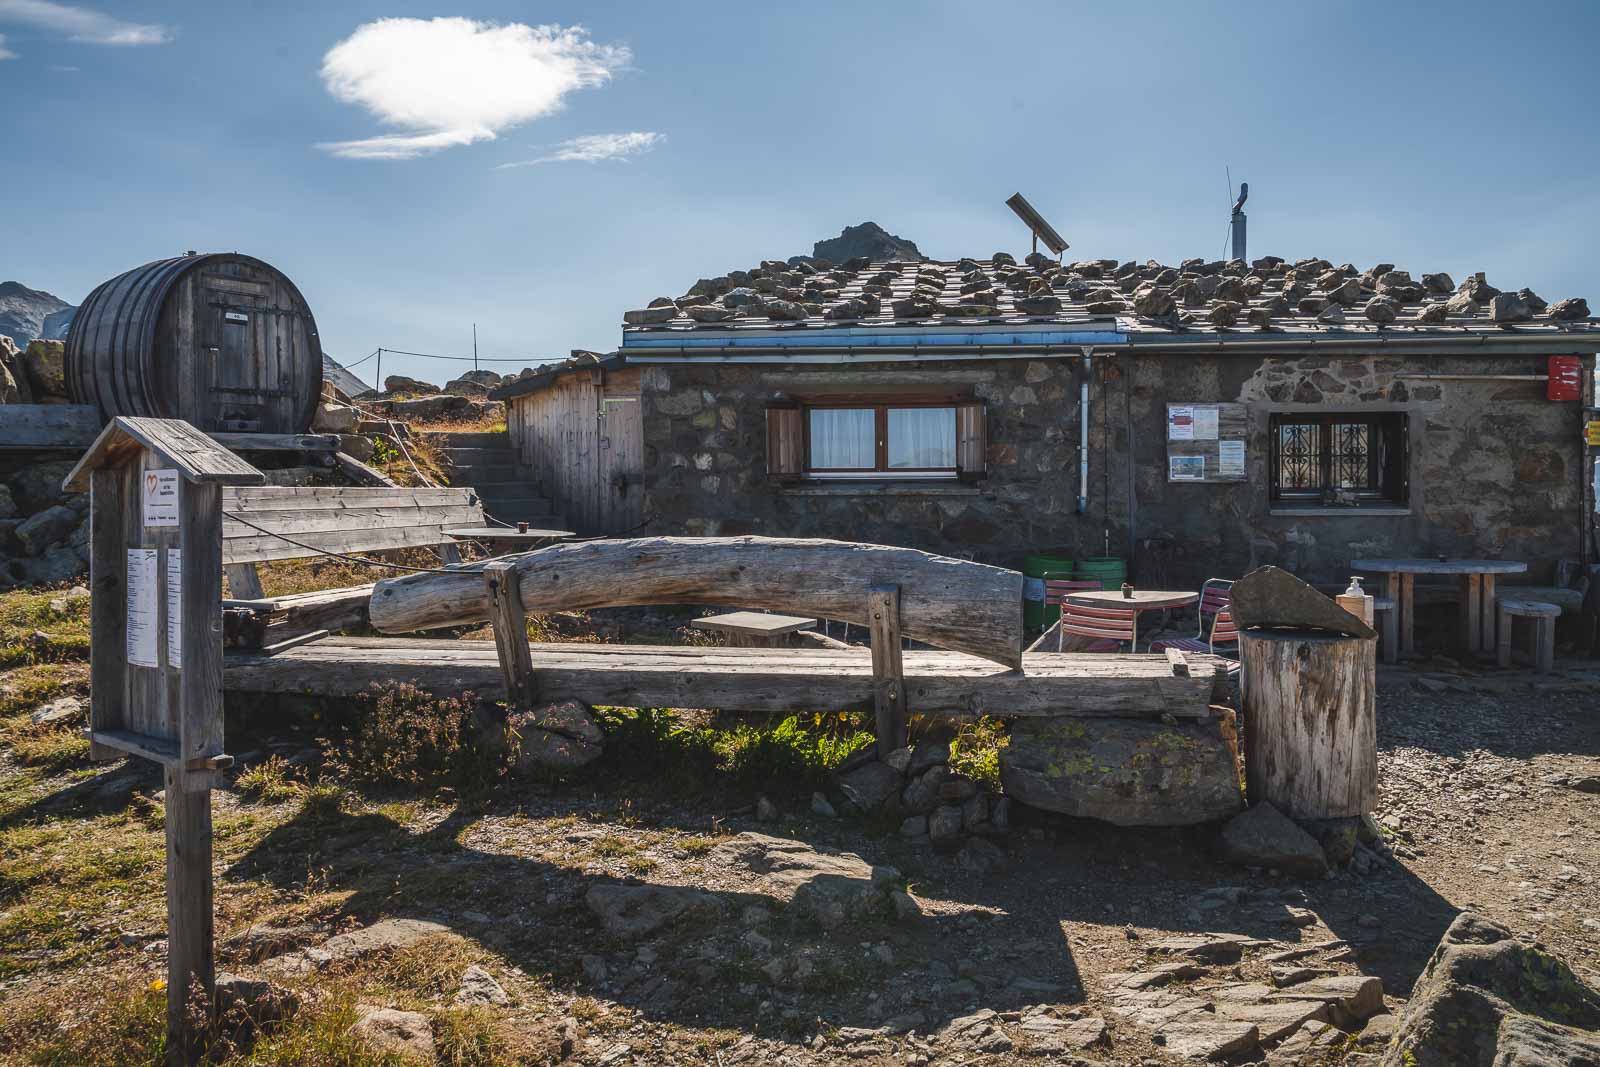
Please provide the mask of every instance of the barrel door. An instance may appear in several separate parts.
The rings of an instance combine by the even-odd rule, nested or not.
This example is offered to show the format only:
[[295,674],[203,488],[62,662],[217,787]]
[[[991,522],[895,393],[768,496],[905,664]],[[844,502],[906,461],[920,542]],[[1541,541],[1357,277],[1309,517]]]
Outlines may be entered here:
[[206,431],[300,433],[308,427],[322,388],[322,357],[315,322],[300,292],[284,274],[262,261],[235,253],[180,257],[145,265],[102,284],[85,302],[82,327],[76,323],[67,345],[69,389],[80,403],[98,403],[106,416],[121,414],[181,418]]

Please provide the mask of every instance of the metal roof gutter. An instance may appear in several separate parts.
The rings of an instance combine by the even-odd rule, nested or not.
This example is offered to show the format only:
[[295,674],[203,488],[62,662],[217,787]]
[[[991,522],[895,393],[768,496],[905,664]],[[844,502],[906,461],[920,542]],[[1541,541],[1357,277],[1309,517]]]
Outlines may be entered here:
[[1368,334],[1303,337],[1282,334],[1262,336],[1220,335],[1128,335],[1129,346],[1155,354],[1234,355],[1266,351],[1275,354],[1335,353],[1354,350],[1391,355],[1527,355],[1530,349],[1555,353],[1578,351],[1600,352],[1600,332],[1548,332],[1535,334],[1514,332],[1435,335],[1423,337],[1385,331]]

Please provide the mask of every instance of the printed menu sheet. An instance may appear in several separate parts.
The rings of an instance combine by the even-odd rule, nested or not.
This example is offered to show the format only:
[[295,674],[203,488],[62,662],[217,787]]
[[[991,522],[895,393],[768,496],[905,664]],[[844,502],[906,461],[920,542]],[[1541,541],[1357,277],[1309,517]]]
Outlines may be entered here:
[[157,549],[127,549],[127,599],[126,656],[130,664],[146,667],[159,667],[157,656],[158,597],[157,582]]
[[169,667],[182,668],[182,549],[167,550],[166,599],[167,662]]

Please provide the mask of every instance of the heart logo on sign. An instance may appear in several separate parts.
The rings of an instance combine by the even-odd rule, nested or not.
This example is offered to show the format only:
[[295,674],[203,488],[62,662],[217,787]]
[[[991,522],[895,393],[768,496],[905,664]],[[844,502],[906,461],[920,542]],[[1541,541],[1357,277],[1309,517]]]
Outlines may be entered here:
[[158,482],[157,474],[153,473],[147,473],[146,480],[146,489],[147,495],[154,496]]

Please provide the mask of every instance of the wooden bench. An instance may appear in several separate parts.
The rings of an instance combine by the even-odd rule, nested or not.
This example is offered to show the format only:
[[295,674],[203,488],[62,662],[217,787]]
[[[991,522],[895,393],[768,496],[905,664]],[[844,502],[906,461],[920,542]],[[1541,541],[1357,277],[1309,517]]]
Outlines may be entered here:
[[1516,617],[1534,619],[1534,661],[1538,669],[1547,672],[1553,670],[1555,621],[1562,611],[1558,605],[1536,600],[1502,597],[1497,600],[1497,664],[1502,667],[1510,666],[1513,653],[1513,626]]
[[801,631],[814,629],[816,618],[775,614],[753,611],[739,611],[692,620],[691,627],[724,634],[728,647],[791,647],[795,640],[794,635]]
[[[223,492],[223,567],[233,596],[227,605],[242,614],[224,619],[233,643],[250,647],[271,646],[309,632],[338,630],[366,623],[372,584],[270,598],[265,597],[256,567],[260,562],[316,558],[323,552],[360,554],[414,547],[436,547],[447,564],[459,563],[458,547],[446,530],[485,524],[482,504],[471,489],[331,487],[300,488],[266,487],[225,488]],[[374,572],[375,579],[392,572]]]

